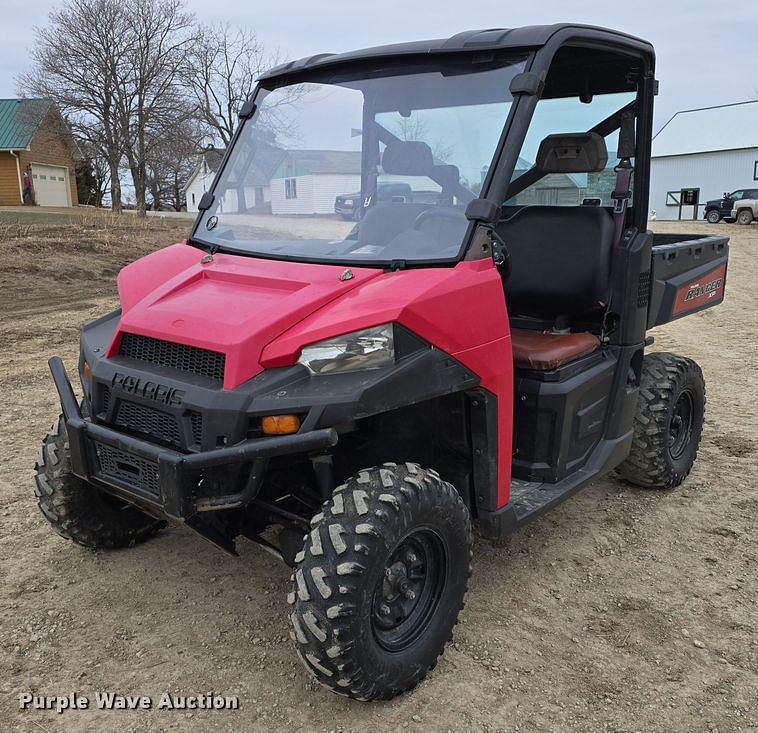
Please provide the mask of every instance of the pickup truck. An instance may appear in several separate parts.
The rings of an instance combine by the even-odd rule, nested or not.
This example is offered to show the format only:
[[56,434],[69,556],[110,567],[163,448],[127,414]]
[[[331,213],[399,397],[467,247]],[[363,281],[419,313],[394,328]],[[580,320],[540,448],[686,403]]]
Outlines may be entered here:
[[704,217],[709,223],[714,224],[719,223],[722,219],[728,221],[734,221],[734,217],[732,211],[735,207],[736,202],[743,199],[758,199],[758,189],[739,189],[730,193],[725,192],[722,198],[706,201],[704,212]]
[[[376,196],[377,202],[386,201],[393,201],[397,203],[404,203],[410,201],[413,193],[410,184],[402,182],[377,183]],[[357,220],[362,201],[362,196],[361,192],[336,196],[334,211],[344,219],[350,221]]]
[[757,195],[753,198],[746,198],[735,201],[730,215],[732,219],[737,221],[738,224],[745,225],[749,225],[754,219],[758,219],[758,190],[752,192]]

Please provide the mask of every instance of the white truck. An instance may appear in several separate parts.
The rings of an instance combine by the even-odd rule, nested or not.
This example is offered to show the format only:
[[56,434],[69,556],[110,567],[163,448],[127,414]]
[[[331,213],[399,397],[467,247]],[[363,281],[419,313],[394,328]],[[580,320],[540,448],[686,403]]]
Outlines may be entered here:
[[732,219],[742,225],[748,225],[754,220],[758,220],[758,198],[753,198],[749,199],[741,199],[734,202],[731,214]]

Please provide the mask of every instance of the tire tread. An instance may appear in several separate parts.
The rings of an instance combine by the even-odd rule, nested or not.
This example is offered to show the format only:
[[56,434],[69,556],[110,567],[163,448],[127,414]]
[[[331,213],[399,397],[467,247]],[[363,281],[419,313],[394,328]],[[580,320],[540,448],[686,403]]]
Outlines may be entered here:
[[[656,352],[644,356],[637,409],[634,421],[634,432],[631,452],[617,470],[622,478],[642,488],[657,489],[668,489],[680,485],[690,472],[695,461],[702,427],[705,402],[705,388],[702,372],[698,364],[691,359],[667,352]],[[676,470],[668,456],[668,434],[669,416],[675,397],[687,383],[696,385],[703,396],[702,408],[699,417],[693,425],[693,438],[696,444],[690,461],[684,470]]]
[[[400,465],[387,463],[381,466],[362,470],[334,492],[332,499],[325,502],[320,513],[313,518],[311,532],[305,537],[304,556],[292,576],[294,593],[288,595],[293,608],[290,615],[291,635],[301,661],[317,681],[335,693],[361,700],[389,699],[416,686],[436,664],[436,660],[442,649],[428,663],[408,671],[401,680],[382,679],[364,665],[351,631],[351,625],[364,592],[359,581],[367,571],[371,554],[378,551],[399,515],[408,516],[418,502],[422,491],[434,492],[451,512],[458,512],[465,523],[468,552],[467,572],[462,597],[455,600],[455,619],[461,610],[471,571],[471,527],[466,506],[454,487],[441,479],[437,473],[412,463]],[[300,577],[308,592],[307,600],[299,594]],[[332,541],[337,526],[342,543]],[[320,591],[326,586],[332,591],[327,596]]]
[[131,547],[154,537],[167,523],[153,518],[125,503],[122,510],[104,504],[97,488],[72,473],[65,423],[58,418],[44,439],[41,446],[38,460],[35,464],[35,494],[39,510],[60,536],[90,549],[113,549]]

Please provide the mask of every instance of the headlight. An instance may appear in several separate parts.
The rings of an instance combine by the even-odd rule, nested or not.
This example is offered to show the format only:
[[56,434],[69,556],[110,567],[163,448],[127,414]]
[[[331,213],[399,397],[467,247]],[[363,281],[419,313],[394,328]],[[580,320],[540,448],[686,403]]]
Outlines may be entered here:
[[394,362],[394,336],[392,323],[367,329],[324,340],[307,346],[302,349],[298,363],[305,365],[312,374],[324,374],[341,373],[362,370],[377,369]]

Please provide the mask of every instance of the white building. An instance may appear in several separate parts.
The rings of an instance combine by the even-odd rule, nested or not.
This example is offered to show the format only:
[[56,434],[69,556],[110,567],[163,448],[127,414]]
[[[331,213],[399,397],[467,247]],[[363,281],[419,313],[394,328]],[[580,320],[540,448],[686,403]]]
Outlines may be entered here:
[[[703,204],[709,200],[721,198],[722,194],[744,188],[758,188],[758,100],[734,104],[677,112],[653,138],[649,208],[656,211],[656,219],[676,219],[679,215],[679,194],[682,189],[699,189],[698,219],[703,217]],[[683,219],[692,219],[693,207],[684,206],[681,215]]]
[[198,157],[198,162],[194,171],[187,183],[185,189],[187,212],[197,212],[200,199],[205,192],[209,190],[225,152],[223,149],[216,149],[211,147],[203,151]]
[[[243,178],[236,180],[234,170],[226,174],[224,183],[226,190],[219,210],[230,212],[242,211],[264,213],[271,213],[271,178],[285,156],[285,151],[275,146],[259,142],[253,155],[243,160],[245,165],[239,166]],[[202,194],[209,190],[218,171],[226,151],[222,149],[209,148],[198,156],[198,163],[186,186],[187,211],[196,212]]]
[[271,210],[273,214],[333,214],[336,196],[361,191],[361,151],[307,150],[289,150],[271,177]]

